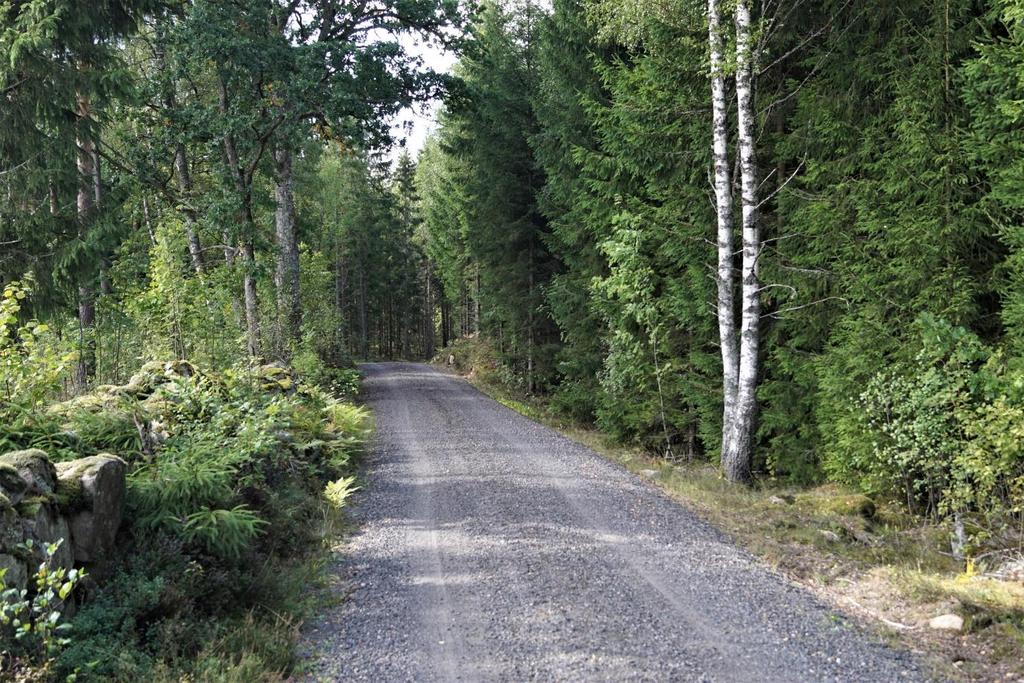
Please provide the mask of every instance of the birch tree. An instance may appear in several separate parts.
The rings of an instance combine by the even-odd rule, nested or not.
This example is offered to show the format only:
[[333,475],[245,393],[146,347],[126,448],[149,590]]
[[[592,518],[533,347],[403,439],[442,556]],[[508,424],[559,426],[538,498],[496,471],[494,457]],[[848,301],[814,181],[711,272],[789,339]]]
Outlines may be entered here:
[[708,0],[709,39],[713,121],[712,130],[712,150],[713,154],[715,203],[717,222],[717,313],[723,373],[722,461],[726,462],[726,454],[731,452],[729,444],[737,395],[739,363],[734,314],[733,237],[733,203],[728,145],[728,124],[724,59],[724,42],[722,34],[721,5],[720,0]]
[[749,0],[738,0],[735,11],[736,41],[736,87],[738,142],[740,163],[742,216],[741,325],[739,343],[739,362],[736,395],[730,422],[730,433],[722,453],[722,464],[730,481],[745,482],[751,478],[752,445],[757,413],[758,352],[760,331],[760,288],[757,264],[761,246],[758,218],[758,177],[755,149],[755,114],[753,102],[753,51]]
[[737,339],[734,293],[733,202],[729,154],[724,45],[721,6],[719,0],[708,0],[708,12],[712,107],[712,140],[717,226],[717,312],[723,371],[723,419],[721,460],[727,479],[736,482],[747,482],[751,477],[752,441],[756,422],[760,299],[757,263],[761,245],[758,223],[758,185],[755,148],[755,113],[753,107],[753,54],[749,0],[738,0],[734,16],[736,36],[735,50],[737,125],[742,214],[741,325]]

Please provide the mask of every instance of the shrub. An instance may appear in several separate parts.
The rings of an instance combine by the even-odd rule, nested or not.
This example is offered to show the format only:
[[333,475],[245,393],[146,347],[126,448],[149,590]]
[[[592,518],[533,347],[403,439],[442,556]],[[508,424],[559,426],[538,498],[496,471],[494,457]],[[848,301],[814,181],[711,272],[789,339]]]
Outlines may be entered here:
[[[321,530],[330,508],[351,491],[350,469],[353,457],[370,430],[366,411],[341,401],[283,368],[256,370],[242,366],[217,374],[170,364],[151,363],[123,387],[98,387],[95,393],[66,402],[46,413],[63,429],[74,433],[78,451],[116,450],[129,461],[126,521],[113,575],[74,618],[76,638],[58,659],[57,671],[87,680],[159,680],[196,679],[252,680],[256,672],[286,674],[294,641],[294,619],[304,602],[305,587],[285,577],[302,569],[302,559],[321,546]],[[330,502],[324,488],[332,481],[336,485]]]
[[968,331],[925,316],[918,322],[921,329],[920,349],[910,364],[876,374],[859,399],[864,415],[866,433],[874,440],[870,458],[836,458],[828,463],[834,475],[857,484],[868,491],[890,493],[904,497],[913,509],[938,517],[972,514],[987,521],[1008,517],[1020,519],[1024,509],[1024,373]]
[[[69,601],[74,590],[86,573],[79,570],[54,566],[53,558],[63,539],[45,547],[43,559],[25,589],[7,588],[4,580],[7,569],[0,569],[0,640],[4,645],[3,650],[5,654],[23,657],[39,668],[36,674],[48,672],[53,658],[72,641],[67,635],[72,625],[62,621],[65,606]],[[25,552],[32,552],[32,540],[25,542]],[[0,661],[0,673],[5,668]]]

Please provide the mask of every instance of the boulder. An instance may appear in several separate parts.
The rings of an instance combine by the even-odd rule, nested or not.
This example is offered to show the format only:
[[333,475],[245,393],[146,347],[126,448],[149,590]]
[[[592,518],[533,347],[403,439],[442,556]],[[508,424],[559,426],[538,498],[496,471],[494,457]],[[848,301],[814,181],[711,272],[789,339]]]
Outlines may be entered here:
[[196,376],[198,372],[197,368],[190,362],[182,360],[172,361],[151,361],[146,363],[131,377],[126,385],[115,388],[114,393],[128,395],[142,399],[150,395],[159,386],[167,383],[177,378],[188,378]]
[[12,555],[4,553],[0,553],[0,571],[4,571],[3,578],[3,583],[7,589],[14,588],[20,591],[26,587],[28,577],[25,564],[23,561]]
[[58,493],[58,502],[65,514],[69,516],[74,559],[78,562],[93,563],[100,561],[112,550],[115,538],[121,522],[125,495],[126,462],[117,457],[106,453],[61,464],[58,470],[60,482]]
[[261,388],[267,391],[290,394],[295,392],[296,378],[292,370],[286,366],[276,363],[271,363],[258,367],[256,374],[260,382]]
[[0,552],[7,553],[11,553],[24,539],[24,531],[16,509],[7,500],[0,500]]
[[827,541],[831,543],[837,543],[841,542],[842,538],[839,534],[831,530],[821,529],[823,530],[819,530],[819,534]]
[[0,457],[0,466],[7,465],[14,469],[27,485],[24,495],[48,495],[52,494],[56,485],[56,470],[44,452],[38,449],[27,450],[10,452]]
[[25,500],[19,507],[20,520],[25,538],[33,539],[33,551],[29,561],[30,568],[35,568],[45,559],[45,547],[52,543],[60,542],[50,562],[50,567],[63,567],[69,570],[73,565],[74,559],[73,555],[71,533],[67,518],[59,514],[56,506],[48,499],[34,498]]
[[964,619],[958,615],[954,614],[946,614],[932,618],[928,623],[930,628],[935,630],[962,631],[964,624]]
[[6,463],[0,463],[0,495],[2,495],[8,505],[17,505],[23,498],[28,488],[28,484],[21,476],[16,468]]
[[794,501],[804,506],[809,506],[813,510],[841,516],[861,517],[866,520],[874,519],[876,512],[876,505],[870,497],[859,494],[848,494],[833,492],[825,495],[815,494],[798,496]]

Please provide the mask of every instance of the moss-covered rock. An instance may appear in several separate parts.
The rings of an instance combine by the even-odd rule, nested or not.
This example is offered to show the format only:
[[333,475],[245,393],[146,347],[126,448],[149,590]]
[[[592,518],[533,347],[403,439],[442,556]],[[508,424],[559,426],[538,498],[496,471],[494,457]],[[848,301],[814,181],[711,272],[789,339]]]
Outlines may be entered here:
[[71,568],[73,564],[72,535],[67,518],[59,514],[56,505],[46,497],[38,497],[24,501],[19,513],[25,538],[33,539],[33,550],[30,562],[32,566],[36,566],[45,559],[45,547],[50,544],[60,542],[51,560],[51,567]]
[[171,361],[150,361],[145,364],[132,376],[127,384],[117,388],[117,393],[141,399],[151,395],[156,388],[177,378],[190,378],[198,375],[199,371],[192,363],[182,360],[175,360]]
[[20,590],[27,586],[28,575],[25,563],[20,559],[12,555],[4,553],[0,553],[0,568],[3,572],[3,582],[6,588],[14,588]]
[[80,412],[93,413],[102,412],[116,408],[120,401],[120,397],[114,393],[102,392],[97,389],[94,392],[73,398],[66,401],[54,404],[48,408],[48,412],[53,415],[66,418]]
[[108,453],[59,464],[60,492],[58,506],[65,506],[69,519],[75,561],[90,563],[99,562],[107,556],[112,548],[122,518],[125,490],[126,462]]
[[36,515],[40,507],[51,505],[55,501],[49,496],[31,496],[22,500],[15,508],[20,516],[27,518]]
[[289,394],[294,393],[296,386],[296,377],[291,369],[282,365],[275,363],[271,363],[259,367],[256,372],[261,388],[267,391],[283,393]]
[[57,464],[58,479],[54,494],[55,501],[60,511],[64,514],[71,514],[84,510],[87,504],[81,479],[81,472],[73,471],[81,461],[76,460]]
[[0,552],[12,553],[17,546],[24,540],[24,533],[17,510],[12,506],[8,505],[0,508]]
[[27,484],[24,495],[47,495],[52,493],[55,487],[57,478],[54,466],[43,451],[38,449],[31,449],[20,451],[15,451],[0,456],[0,465],[6,464],[14,469],[17,473]]
[[28,488],[28,484],[21,476],[15,467],[6,463],[0,463],[0,493],[2,493],[9,504],[16,505],[22,498]]

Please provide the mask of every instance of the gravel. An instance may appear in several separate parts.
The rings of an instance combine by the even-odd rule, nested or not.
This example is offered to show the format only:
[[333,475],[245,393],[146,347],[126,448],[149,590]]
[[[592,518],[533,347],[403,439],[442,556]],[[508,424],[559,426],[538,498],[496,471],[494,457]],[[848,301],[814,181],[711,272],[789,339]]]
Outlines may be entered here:
[[356,497],[352,514],[361,529],[336,556],[334,590],[345,599],[325,608],[304,632],[307,680],[380,681],[551,681],[917,681],[925,678],[911,658],[876,641],[732,544],[726,537],[644,481],[585,448],[487,398],[464,381],[417,363],[364,364],[366,400],[375,412],[377,436],[367,464],[365,490]]

